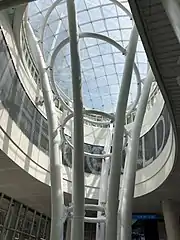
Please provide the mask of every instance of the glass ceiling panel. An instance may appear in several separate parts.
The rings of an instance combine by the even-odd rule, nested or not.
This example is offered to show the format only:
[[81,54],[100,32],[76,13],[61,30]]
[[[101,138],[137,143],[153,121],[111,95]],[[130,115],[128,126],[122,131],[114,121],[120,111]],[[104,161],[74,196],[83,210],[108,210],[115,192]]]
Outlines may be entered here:
[[[119,50],[104,41],[91,38],[80,39],[80,48],[83,96],[84,106],[88,108],[92,108],[110,112],[114,112],[116,108],[118,94],[122,78],[125,58]],[[122,47],[127,48],[133,24],[132,20],[130,18],[124,11],[109,0],[76,0],[77,18],[78,22],[79,32],[93,32],[102,34],[107,36],[118,42]],[[68,26],[66,2],[62,1],[52,12],[48,19],[44,32],[43,45],[44,55],[48,63],[53,51],[60,42],[68,36]],[[71,65],[70,58],[69,43],[58,53],[54,66],[54,79],[56,84],[72,99]],[[56,0],[38,0],[28,4],[28,19],[37,37],[40,37],[40,35],[47,10]],[[135,60],[137,65],[142,79],[147,76],[147,58],[142,43],[139,38]],[[132,81],[128,103],[131,104],[136,97],[137,91],[137,84],[135,74],[133,73]],[[126,8],[130,11],[128,1],[119,0]]]

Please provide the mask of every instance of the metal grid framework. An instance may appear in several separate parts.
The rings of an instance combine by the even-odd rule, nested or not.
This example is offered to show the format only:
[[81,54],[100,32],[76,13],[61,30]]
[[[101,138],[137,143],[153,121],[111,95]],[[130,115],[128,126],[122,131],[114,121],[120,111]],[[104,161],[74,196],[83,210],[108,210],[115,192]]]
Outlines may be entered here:
[[[36,240],[50,240],[50,227],[51,219],[45,215],[25,205],[6,195],[0,192],[0,238],[8,240],[29,240],[27,239]],[[95,235],[95,228],[93,224],[86,223],[85,226],[84,240],[90,240],[94,239]],[[67,222],[65,222],[64,236],[65,240],[69,230],[67,227]]]
[[[118,94],[121,83],[125,60],[125,56],[108,43],[102,40],[90,38],[84,38],[80,40],[81,71],[82,75],[83,99],[85,107],[110,112],[115,112]],[[96,1],[82,0],[84,1],[77,0],[76,3],[79,32],[95,32],[109,37],[118,42],[122,47],[126,49],[132,28],[133,22],[131,18],[131,14],[124,11],[109,0],[104,1],[100,0]],[[54,9],[49,16],[44,30],[43,39],[43,48],[45,57],[48,62],[56,46],[68,36],[68,27],[66,3],[62,0]],[[54,64],[54,79],[56,84],[72,99],[71,67],[69,45],[65,45],[59,53]],[[48,10],[55,1],[49,0],[43,1],[39,0],[29,4],[28,11],[28,18],[35,33],[40,38],[42,33],[43,23],[45,21]],[[147,76],[147,59],[141,42],[139,39],[136,55],[135,62],[137,64],[142,80]],[[133,73],[129,98],[128,102],[130,106],[134,101],[136,97],[137,91],[135,74]],[[127,1],[119,1],[124,6],[129,9]]]
[[0,193],[0,235],[1,239],[13,240],[34,239],[49,239],[50,233],[50,218],[41,213],[38,212],[30,208],[7,196],[6,196],[2,193]]
[[[63,201],[60,166],[61,162],[58,156],[58,142],[60,142],[60,136],[56,133],[56,139],[53,139],[54,133],[58,127],[57,119],[54,117],[55,113],[49,78],[57,85],[56,90],[60,89],[60,96],[62,91],[73,101],[73,110],[67,107],[70,114],[63,120],[61,132],[67,120],[74,116],[73,127],[73,188],[72,194],[73,204],[73,213],[71,233],[71,238],[80,240],[83,239],[84,231],[84,221],[99,222],[106,221],[106,229],[100,224],[100,239],[104,239],[104,229],[105,231],[105,239],[116,238],[118,233],[117,223],[117,213],[126,228],[120,226],[122,239],[130,239],[131,235],[132,202],[133,190],[135,185],[136,163],[138,155],[140,133],[143,120],[153,79],[153,75],[150,68],[147,75],[147,63],[145,54],[138,59],[140,52],[136,53],[138,38],[138,34],[136,26],[132,22],[132,18],[131,14],[119,1],[113,0],[109,2],[80,1],[68,0],[64,2],[57,0],[47,10],[42,25],[38,31],[38,22],[33,21],[33,16],[28,15],[30,24],[29,28],[36,43],[37,50],[40,60],[39,65],[42,83],[42,87],[49,127],[50,141],[49,139],[51,166],[51,192],[52,210],[51,239],[62,237],[63,225]],[[101,110],[101,115],[103,112],[115,113],[115,117],[109,124],[115,122],[114,126],[113,141],[111,136],[108,144],[110,149],[112,140],[112,153],[105,153],[103,156],[104,160],[102,169],[107,170],[101,172],[101,179],[99,201],[101,206],[92,205],[98,211],[104,205],[106,205],[105,214],[105,219],[98,218],[94,220],[84,217],[85,204],[84,199],[84,155],[87,155],[83,147],[84,143],[83,118],[83,114],[88,111],[83,109],[83,105],[87,108]],[[119,193],[122,158],[122,154],[118,154],[124,150],[124,130],[125,116],[133,111],[137,104],[140,99],[134,126],[132,130],[128,160],[125,161],[125,169],[122,186],[126,186],[122,191],[120,198],[120,204],[123,199],[123,205],[119,205]],[[134,68],[134,63],[138,65],[140,72],[140,78],[146,78],[145,85],[141,98],[139,98],[141,91],[137,92],[141,82],[138,78]],[[108,193],[104,183],[108,178],[108,163],[111,159]],[[38,34],[39,30],[40,43],[35,39],[34,32]],[[81,84],[82,84],[84,104],[82,104],[81,95]],[[38,17],[42,15],[42,8],[40,13],[36,14],[37,20],[39,21]],[[135,73],[137,78],[137,82],[135,84]],[[68,142],[64,134],[64,141]],[[88,32],[88,36],[82,35]],[[142,60],[143,68],[140,67]],[[34,26],[34,31],[30,28]],[[97,159],[100,155],[95,156]],[[103,37],[99,37],[100,33]]]

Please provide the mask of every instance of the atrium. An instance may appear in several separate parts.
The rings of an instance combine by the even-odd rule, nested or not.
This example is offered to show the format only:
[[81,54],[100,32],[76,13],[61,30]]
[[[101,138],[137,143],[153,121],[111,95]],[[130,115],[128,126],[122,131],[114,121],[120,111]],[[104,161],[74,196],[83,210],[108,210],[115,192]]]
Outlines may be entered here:
[[180,167],[178,150],[180,135],[180,54],[180,0],[136,0],[0,0],[0,155],[0,239],[5,240],[164,240],[180,240],[180,198],[178,182],[180,181]]

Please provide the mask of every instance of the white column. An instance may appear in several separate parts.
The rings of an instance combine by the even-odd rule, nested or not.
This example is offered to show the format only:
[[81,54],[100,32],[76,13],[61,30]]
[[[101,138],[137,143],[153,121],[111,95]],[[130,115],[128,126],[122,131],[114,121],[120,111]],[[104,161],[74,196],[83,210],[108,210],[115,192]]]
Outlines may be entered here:
[[[99,200],[99,205],[105,206],[105,205],[107,201],[108,183],[108,178],[110,166],[110,157],[108,157],[102,160],[101,176],[100,181]],[[112,140],[113,124],[111,124],[109,129],[107,130],[109,131],[106,137],[106,141],[104,147],[104,153],[106,154],[110,153],[111,146],[112,144]],[[96,240],[104,240],[105,238],[105,223],[98,223],[96,229]],[[98,212],[98,217],[101,217],[102,213],[100,212]]]
[[69,27],[70,48],[71,58],[72,85],[73,87],[73,99],[74,121],[74,129],[73,133],[74,137],[73,164],[73,190],[72,194],[73,204],[73,213],[71,233],[71,240],[84,240],[84,202],[85,204],[84,195],[85,192],[84,187],[84,131],[83,112],[82,91],[81,89],[82,85],[81,78],[80,59],[78,46],[79,40],[78,28],[76,20],[76,15],[75,0],[67,0],[68,19]]
[[138,157],[139,141],[141,130],[148,100],[149,94],[151,89],[151,85],[153,80],[153,74],[151,70],[152,69],[150,69],[146,80],[144,84],[143,91],[139,101],[136,114],[135,119],[132,130],[132,134],[131,132],[132,137],[129,141],[128,146],[128,154],[126,159],[125,164],[123,179],[121,191],[120,204],[120,235],[118,238],[121,240],[131,240],[131,236],[132,220],[132,208],[134,192],[135,184],[136,170],[136,166]]
[[180,229],[179,218],[179,214],[177,214],[175,207],[172,201],[171,200],[167,200],[162,202],[162,206],[164,217],[166,231],[167,237],[168,240],[179,240],[180,238]]
[[133,69],[134,60],[136,49],[138,38],[138,33],[136,27],[134,25],[131,35],[127,51],[125,63],[121,85],[117,106],[115,117],[115,125],[113,139],[113,144],[111,162],[111,168],[109,180],[109,185],[107,203],[106,236],[106,240],[115,240],[117,237],[117,216],[119,201],[120,175],[121,177],[121,154],[123,147],[124,126],[125,122],[125,117],[130,87]]
[[47,71],[47,67],[42,53],[38,42],[30,25],[28,25],[31,33],[36,44],[37,60],[39,68],[43,94],[45,107],[47,115],[48,126],[49,138],[49,156],[50,160],[51,192],[51,228],[50,239],[52,240],[61,239],[63,234],[64,218],[64,199],[62,187],[62,178],[61,174],[62,164],[62,160],[60,156],[60,148],[59,150],[60,142],[60,134],[58,130],[59,126],[56,109],[53,99],[53,95],[50,84]]

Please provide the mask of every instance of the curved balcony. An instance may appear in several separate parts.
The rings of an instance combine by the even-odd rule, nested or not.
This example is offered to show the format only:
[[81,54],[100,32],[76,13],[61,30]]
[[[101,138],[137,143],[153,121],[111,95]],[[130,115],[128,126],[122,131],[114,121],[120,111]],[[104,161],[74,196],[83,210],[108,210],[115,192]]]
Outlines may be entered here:
[[[15,49],[13,38],[6,25],[2,25],[1,36],[1,55],[4,65],[1,69],[0,100],[1,98],[0,137],[1,150],[6,154],[2,154],[3,158],[9,157],[16,165],[8,165],[12,168],[18,169],[17,171],[24,175],[24,180],[36,182],[40,189],[47,189],[46,197],[51,193],[48,187],[50,184],[48,151],[48,133],[45,113],[35,105],[35,95],[32,87],[29,92],[25,85],[28,78],[23,69],[21,63],[17,62],[18,54]],[[175,140],[168,113],[161,95],[158,90],[151,101],[152,106],[146,114],[142,130],[140,141],[139,159],[137,165],[138,170],[136,176],[135,197],[143,196],[159,187],[166,179],[170,173],[174,164],[175,148]],[[85,159],[85,197],[91,199],[98,199],[99,187],[99,174],[101,167],[101,160],[93,165],[93,159]],[[96,151],[102,151],[104,143],[103,139],[106,133],[106,129],[102,130],[92,126],[86,126],[87,130],[91,132],[91,135],[88,133],[85,139],[87,149],[91,152]],[[71,193],[71,178],[72,174],[71,167],[71,151],[64,145],[62,156],[64,165],[62,166],[63,178],[63,189],[65,193]],[[95,142],[93,137],[94,131],[97,135],[101,132],[102,138]],[[67,129],[66,134],[70,136],[71,131]],[[152,104],[155,100],[162,104]],[[6,160],[4,164],[10,164],[11,161]],[[30,175],[41,182],[31,179]],[[25,170],[28,174],[23,173],[21,169]],[[34,96],[30,99],[30,95]],[[21,196],[24,194],[21,191]],[[104,136],[102,133],[104,130]],[[21,168],[20,170],[17,165]]]

